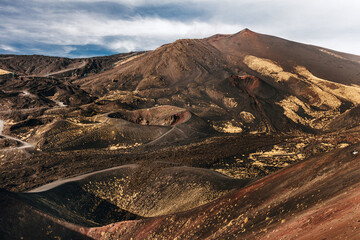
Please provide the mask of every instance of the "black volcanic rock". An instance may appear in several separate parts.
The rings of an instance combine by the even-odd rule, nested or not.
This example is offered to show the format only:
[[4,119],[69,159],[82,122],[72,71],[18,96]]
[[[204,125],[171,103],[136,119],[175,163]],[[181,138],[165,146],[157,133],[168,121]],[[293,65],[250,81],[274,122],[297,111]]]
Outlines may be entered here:
[[13,109],[50,107],[59,106],[60,102],[65,105],[76,106],[92,102],[95,99],[86,92],[77,86],[62,80],[50,78],[39,78],[26,77],[22,78],[13,78],[2,82],[2,88],[3,94],[7,94],[1,99],[3,103],[1,107],[2,110],[9,110]]
[[48,77],[46,76],[65,77],[85,76],[85,74],[96,73],[112,68],[115,63],[128,57],[140,54],[136,52],[119,54],[101,57],[85,58],[78,58],[74,59],[61,57],[54,57],[38,55],[0,55],[0,69],[9,71],[21,76]]
[[62,220],[56,219],[48,215],[41,212],[16,194],[0,189],[0,196],[1,214],[0,219],[0,238],[5,240],[20,239],[53,239],[57,238],[66,239],[93,239],[85,236],[78,232],[79,228]]

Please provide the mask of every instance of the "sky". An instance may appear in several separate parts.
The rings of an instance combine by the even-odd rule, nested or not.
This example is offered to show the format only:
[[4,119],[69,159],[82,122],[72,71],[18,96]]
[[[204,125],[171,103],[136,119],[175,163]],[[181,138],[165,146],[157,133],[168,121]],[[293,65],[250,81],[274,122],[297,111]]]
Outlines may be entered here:
[[295,41],[360,55],[360,1],[354,0],[304,0],[300,1],[282,0],[155,0],[148,1],[139,0],[0,0],[0,54],[36,54],[53,56],[80,57],[100,56],[133,51],[152,50],[164,44],[183,38],[202,38],[217,34],[234,34],[247,27],[256,32],[272,35]]

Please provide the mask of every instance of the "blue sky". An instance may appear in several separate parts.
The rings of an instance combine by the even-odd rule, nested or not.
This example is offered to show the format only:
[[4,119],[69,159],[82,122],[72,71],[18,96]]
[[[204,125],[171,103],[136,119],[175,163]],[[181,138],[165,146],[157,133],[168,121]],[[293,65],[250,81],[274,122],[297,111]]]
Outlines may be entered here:
[[245,28],[249,28],[254,31],[277,36],[300,42],[311,44],[360,55],[360,2],[348,0],[304,0],[300,1],[278,0],[180,0],[154,0],[150,1],[140,0],[77,0],[73,1],[65,0],[0,0],[0,54],[36,54],[72,57],[83,57],[105,55],[133,51],[154,49],[163,44],[171,42],[181,38],[203,38],[218,33],[235,33]]

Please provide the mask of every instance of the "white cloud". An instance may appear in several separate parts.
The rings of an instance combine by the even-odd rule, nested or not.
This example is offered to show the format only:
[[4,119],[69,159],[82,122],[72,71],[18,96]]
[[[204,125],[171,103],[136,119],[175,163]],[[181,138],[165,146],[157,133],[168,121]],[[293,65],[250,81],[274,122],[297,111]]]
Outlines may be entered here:
[[107,46],[111,49],[115,50],[119,52],[124,52],[125,49],[125,52],[130,52],[136,50],[139,46],[139,45],[136,41],[124,40],[122,41],[116,41],[108,45],[110,46]]
[[[225,3],[228,4],[236,4],[240,1],[232,0],[224,0],[220,1],[216,0],[150,0],[152,1],[146,0],[36,0],[34,1],[43,3],[56,2],[72,2],[70,3],[76,2],[89,3],[110,2],[126,5],[129,6],[137,6],[152,5],[157,6],[155,5],[177,4],[198,4],[196,3],[207,4],[212,3],[221,4]],[[262,2],[265,0],[242,0],[241,3],[254,2]]]
[[149,37],[153,36],[158,38],[161,37],[205,37],[219,32],[226,33],[233,33],[241,30],[243,26],[239,24],[235,24],[217,23],[197,21],[187,22],[174,21],[160,18],[143,18],[139,17],[129,20],[113,20],[104,18],[102,19],[95,19],[90,16],[84,15],[76,15],[77,22],[72,17],[65,22],[61,23],[54,22],[47,25],[47,33],[56,31],[69,37],[79,38],[83,37],[90,40],[89,37],[95,38],[99,37],[116,35]]
[[[176,21],[160,18],[146,18],[138,17],[128,20],[118,20],[108,19],[105,17],[93,16],[83,13],[68,15],[48,15],[45,23],[41,19],[28,22],[26,19],[22,20],[17,19],[8,21],[7,26],[7,31],[8,35],[32,39],[34,41],[50,44],[65,45],[107,44],[104,39],[107,37],[116,36],[120,38],[126,37],[126,40],[119,40],[107,46],[115,50],[120,49],[133,50],[142,48],[141,41],[134,42],[130,39],[138,38],[155,39],[171,39],[175,40],[179,38],[203,38],[218,33],[232,33],[240,31],[244,26],[237,24],[215,23],[198,21],[186,22]],[[57,19],[63,19],[60,23]]]
[[173,41],[180,38],[203,38],[220,32],[223,33],[232,33],[240,31],[244,26],[233,24],[235,25],[220,23],[210,23],[197,21],[189,22],[172,21],[170,20],[158,18],[137,18],[130,20],[113,20],[91,21],[91,19],[85,20],[72,25],[70,30],[67,25],[57,25],[56,28],[61,30],[62,33],[68,35],[68,40],[72,38],[74,44],[87,44],[91,43],[96,44],[106,44],[103,39],[104,36],[118,36],[119,39],[113,42],[106,47],[118,51],[122,50],[131,51],[142,49],[153,49],[166,42],[166,40]]
[[65,54],[69,54],[71,52],[75,50],[77,50],[77,48],[75,47],[69,46],[65,46],[64,45],[63,50],[65,53]]
[[15,48],[11,46],[3,44],[1,44],[0,47],[0,49],[2,49],[9,52],[17,52],[19,51]]

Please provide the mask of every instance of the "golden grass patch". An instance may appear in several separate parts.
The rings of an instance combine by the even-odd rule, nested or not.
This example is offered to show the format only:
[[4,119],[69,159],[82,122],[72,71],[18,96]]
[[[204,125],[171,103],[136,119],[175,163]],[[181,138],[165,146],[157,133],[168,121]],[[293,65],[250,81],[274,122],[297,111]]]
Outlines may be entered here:
[[1,69],[0,70],[0,75],[10,74],[11,72]]
[[244,63],[250,68],[262,74],[262,75],[269,76],[273,78],[278,82],[283,81],[287,81],[292,77],[298,77],[294,74],[289,72],[285,72],[282,67],[277,64],[273,61],[272,60],[255,57],[256,56],[247,55],[244,59]]

